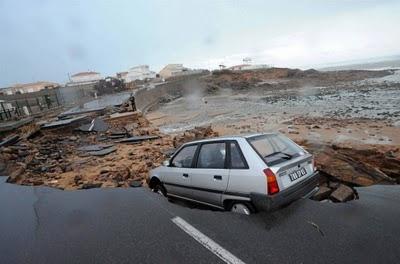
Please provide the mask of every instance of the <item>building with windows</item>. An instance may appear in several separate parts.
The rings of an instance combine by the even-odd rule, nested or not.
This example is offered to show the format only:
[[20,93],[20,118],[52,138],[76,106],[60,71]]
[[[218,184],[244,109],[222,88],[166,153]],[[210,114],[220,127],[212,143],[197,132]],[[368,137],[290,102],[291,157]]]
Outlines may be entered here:
[[130,68],[128,71],[122,78],[125,82],[130,82],[138,80],[147,80],[156,78],[156,73],[150,70],[148,65],[140,65]]
[[159,73],[159,74],[163,79],[167,79],[173,77],[189,75],[194,74],[202,73],[204,71],[202,70],[195,70],[184,67],[183,64],[167,64]]

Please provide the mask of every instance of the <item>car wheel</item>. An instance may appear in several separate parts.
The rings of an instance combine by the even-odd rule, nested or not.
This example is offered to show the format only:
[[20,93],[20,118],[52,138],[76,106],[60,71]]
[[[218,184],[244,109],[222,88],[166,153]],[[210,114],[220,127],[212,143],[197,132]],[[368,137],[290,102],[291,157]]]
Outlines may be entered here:
[[234,202],[231,207],[230,210],[232,212],[242,214],[249,215],[254,212],[254,211],[251,205],[247,203],[243,202]]
[[155,192],[161,195],[166,196],[167,196],[167,193],[165,188],[161,183],[157,183],[155,187],[153,188],[153,192]]

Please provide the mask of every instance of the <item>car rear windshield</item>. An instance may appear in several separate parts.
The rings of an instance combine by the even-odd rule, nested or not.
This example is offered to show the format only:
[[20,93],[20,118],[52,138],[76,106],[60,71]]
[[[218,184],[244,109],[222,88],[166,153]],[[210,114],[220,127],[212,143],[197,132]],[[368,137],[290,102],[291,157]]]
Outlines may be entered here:
[[280,163],[284,162],[299,156],[304,155],[304,151],[298,146],[286,137],[280,134],[267,134],[265,135],[255,136],[247,139],[248,141],[253,147],[257,152],[264,160],[268,166],[273,166]]

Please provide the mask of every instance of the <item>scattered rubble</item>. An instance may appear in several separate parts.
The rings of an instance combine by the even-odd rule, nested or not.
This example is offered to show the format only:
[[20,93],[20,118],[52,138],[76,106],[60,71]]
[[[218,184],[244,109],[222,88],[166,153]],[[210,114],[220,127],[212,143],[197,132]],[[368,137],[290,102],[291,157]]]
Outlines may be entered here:
[[339,202],[346,202],[352,200],[356,197],[354,190],[348,186],[344,185],[345,184],[340,184],[338,188],[330,194],[330,198],[332,201]]
[[103,156],[107,155],[116,151],[118,149],[115,147],[108,147],[110,148],[106,148],[99,150],[92,151],[88,152],[89,155],[94,156]]
[[[193,129],[181,136],[177,136],[173,139],[168,135],[161,133],[138,111],[99,115],[99,112],[94,112],[90,116],[64,117],[58,120],[46,121],[40,121],[37,126],[31,125],[23,127],[13,135],[5,140],[0,150],[0,164],[9,177],[7,182],[25,185],[44,185],[65,190],[118,187],[139,187],[143,185],[149,170],[158,166],[166,159],[168,151],[174,150],[174,144],[182,143],[188,140],[202,138],[216,135],[210,127]],[[130,109],[122,106],[120,112]],[[81,124],[87,120],[91,120],[89,124]]]
[[180,147],[183,144],[190,141],[219,136],[218,133],[212,130],[211,126],[206,126],[208,127],[196,127],[193,129],[185,131],[182,135],[175,136],[173,140],[173,146],[176,148]]
[[0,142],[0,147],[1,147],[5,146],[4,147],[15,144],[15,143],[19,141],[20,137],[17,135],[12,135],[4,139]]
[[343,202],[358,198],[357,193],[353,187],[368,186],[375,184],[396,184],[400,183],[400,159],[394,158],[389,155],[394,152],[398,152],[399,148],[394,148],[390,150],[380,151],[377,148],[373,149],[369,148],[359,149],[346,146],[313,144],[303,140],[298,143],[314,154],[316,166],[322,175],[321,186],[320,190],[313,197],[314,200],[322,200],[329,199],[335,202]]
[[108,130],[108,126],[103,120],[99,118],[96,118],[92,120],[91,123],[85,124],[79,127],[78,129],[83,132],[105,132]]
[[68,125],[81,121],[85,120],[88,117],[85,115],[80,115],[82,116],[78,116],[70,118],[56,120],[51,122],[45,123],[40,127],[44,129],[50,128],[48,129],[53,128],[62,127]]
[[324,186],[320,186],[320,187],[317,193],[314,194],[312,198],[315,200],[319,201],[324,200],[328,198],[329,198],[330,194],[332,193],[332,189],[328,187]]
[[[366,144],[356,147],[340,141],[327,141],[319,140],[320,133],[327,132],[340,139],[350,134],[362,133],[345,125],[360,123],[365,116],[372,115],[386,121],[389,117],[394,122],[386,125],[396,128],[400,112],[392,107],[396,102],[391,100],[390,111],[383,111],[378,103],[371,103],[375,93],[382,94],[381,86],[374,83],[363,86],[353,82],[366,78],[381,77],[391,73],[387,71],[353,71],[325,73],[313,70],[305,71],[273,68],[268,70],[235,72],[223,71],[201,78],[205,85],[207,98],[199,98],[198,106],[181,115],[171,114],[175,118],[181,118],[180,127],[197,124],[202,125],[179,134],[169,135],[163,133],[138,111],[133,111],[129,103],[116,102],[111,108],[102,106],[72,109],[63,113],[56,118],[43,120],[35,124],[31,122],[6,135],[0,143],[0,170],[9,174],[8,182],[26,185],[44,185],[62,189],[80,189],[142,186],[149,170],[159,165],[185,142],[217,136],[222,130],[215,131],[216,124],[243,133],[279,129],[315,155],[315,162],[322,175],[319,192],[314,195],[315,200],[330,200],[334,202],[345,202],[358,197],[355,187],[380,183],[389,184],[400,184],[400,148],[388,138],[381,134],[375,122],[365,121],[369,126],[364,137],[372,138],[381,145]],[[233,95],[227,106],[224,96],[211,96],[222,89],[231,89]],[[156,121],[168,123],[171,113],[163,112]],[[392,97],[396,96],[398,88],[388,87]],[[304,130],[310,135],[315,141],[305,141]],[[360,104],[352,104],[359,99],[365,100]],[[303,86],[320,86],[307,90]],[[246,123],[241,120],[252,121],[256,126]],[[182,105],[186,107],[186,102],[181,100]],[[181,109],[177,108],[176,112],[181,113]],[[354,93],[359,88],[362,92]],[[172,100],[167,107],[172,107]],[[166,98],[164,102],[174,98]],[[340,102],[341,108],[336,107]]]
[[160,137],[158,136],[136,136],[132,137],[126,138],[116,141],[116,143],[136,143],[142,141],[156,139]]
[[315,155],[315,162],[318,169],[327,175],[342,182],[351,184],[355,186],[367,186],[378,183],[387,183],[391,184],[396,183],[400,183],[400,159],[394,158],[390,156],[391,153],[400,151],[395,147],[384,152],[377,149],[369,148],[355,148],[346,146],[342,146],[334,144],[330,145],[323,145],[319,143],[312,144],[303,140],[302,142],[298,142]]

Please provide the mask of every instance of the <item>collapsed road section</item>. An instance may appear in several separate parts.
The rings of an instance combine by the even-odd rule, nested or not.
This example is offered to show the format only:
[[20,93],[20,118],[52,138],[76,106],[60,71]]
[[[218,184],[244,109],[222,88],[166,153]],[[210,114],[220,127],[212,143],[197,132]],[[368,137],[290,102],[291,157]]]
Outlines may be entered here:
[[[323,117],[297,113],[297,108],[285,106],[285,111],[277,111],[276,102],[251,101],[255,93],[271,93],[272,89],[280,101],[279,95],[285,94],[286,88],[295,89],[297,79],[303,82],[311,80],[319,85],[331,83],[333,78],[335,83],[342,74],[342,80],[359,81],[370,73],[373,77],[386,76],[389,72],[369,73],[365,72],[336,74],[334,78],[329,74],[296,71],[295,75],[284,69],[272,69],[259,76],[257,72],[246,72],[242,74],[226,73],[207,77],[204,97],[195,93],[202,89],[197,81],[189,82],[178,89],[172,84],[159,88],[141,91],[142,99],[152,97],[152,107],[142,100],[135,101],[150,111],[145,117],[140,111],[133,111],[126,93],[118,97],[118,102],[109,107],[104,104],[91,104],[91,108],[69,110],[56,116],[47,115],[38,120],[32,121],[4,135],[1,142],[0,167],[4,175],[9,175],[8,182],[25,185],[44,185],[66,190],[105,187],[123,187],[143,185],[149,170],[159,165],[183,143],[193,140],[221,135],[278,130],[287,135],[315,155],[316,165],[323,175],[320,190],[312,199],[319,200],[330,200],[334,202],[345,202],[359,197],[354,187],[378,184],[398,184],[400,177],[400,152],[396,142],[397,137],[387,137],[381,134],[393,135],[399,130],[388,121],[354,117],[350,118],[331,117],[330,111]],[[173,100],[161,103],[155,108],[153,103],[167,96],[173,94]],[[225,96],[227,87],[231,87],[234,91],[229,96]],[[257,82],[262,84],[252,83],[252,75],[261,78]],[[245,89],[237,88],[235,82],[246,84]],[[396,121],[396,112],[390,112],[390,117]],[[349,144],[348,138],[363,144]],[[301,97],[296,97],[294,102],[300,105]],[[346,82],[342,82],[343,86],[342,90],[346,92]],[[370,113],[361,106],[364,115]],[[216,85],[220,88],[216,90],[210,89]],[[365,145],[363,141],[374,143]],[[180,129],[169,129],[174,126]],[[164,127],[168,123],[168,130]]]

